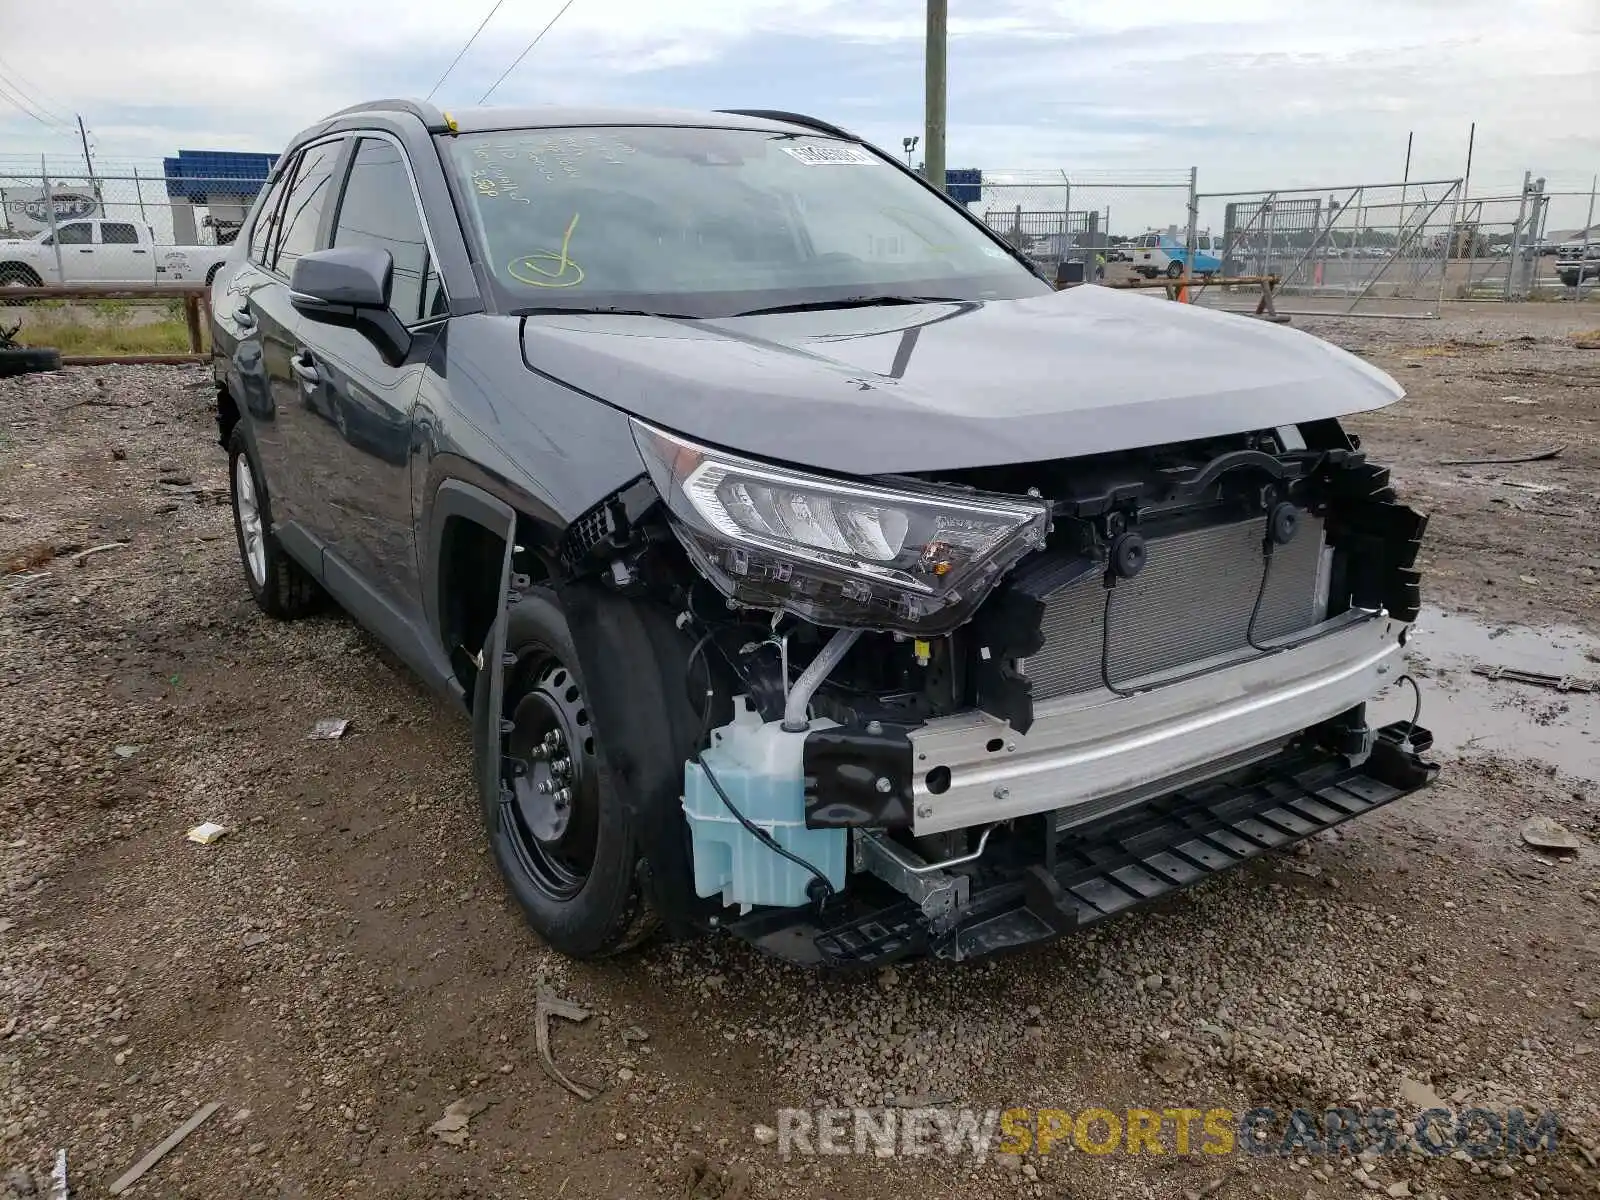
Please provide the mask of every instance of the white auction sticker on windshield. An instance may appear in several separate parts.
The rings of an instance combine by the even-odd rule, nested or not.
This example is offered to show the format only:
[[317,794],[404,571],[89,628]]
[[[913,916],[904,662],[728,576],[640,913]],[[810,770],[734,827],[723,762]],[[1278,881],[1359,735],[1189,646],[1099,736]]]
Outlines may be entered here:
[[831,145],[803,144],[779,147],[787,154],[806,165],[875,165],[878,160],[869,152],[857,146],[845,144]]

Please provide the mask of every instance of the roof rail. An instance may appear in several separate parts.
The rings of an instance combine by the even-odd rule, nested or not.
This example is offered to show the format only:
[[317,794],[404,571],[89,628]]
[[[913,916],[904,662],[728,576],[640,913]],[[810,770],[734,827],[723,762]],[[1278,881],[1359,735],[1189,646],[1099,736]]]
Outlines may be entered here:
[[834,124],[808,115],[778,110],[758,109],[725,109],[716,111],[726,114],[744,116],[798,125],[815,129],[836,136],[852,140],[860,140],[856,135]]
[[342,109],[332,114],[328,119],[368,112],[405,112],[418,118],[433,133],[452,132],[450,121],[441,110],[427,102],[403,98],[390,98],[363,102]]

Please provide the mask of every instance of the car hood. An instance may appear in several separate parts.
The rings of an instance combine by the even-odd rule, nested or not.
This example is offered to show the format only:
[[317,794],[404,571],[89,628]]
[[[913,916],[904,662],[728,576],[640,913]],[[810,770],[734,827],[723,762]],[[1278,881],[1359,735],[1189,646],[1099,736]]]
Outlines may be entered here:
[[1390,377],[1318,338],[1271,323],[1089,286],[1018,300],[871,307],[718,319],[548,313],[523,319],[523,355],[528,368],[615,407],[688,436],[749,454],[842,473],[872,475],[1022,463],[1156,445],[1332,417],[1385,406],[1404,394]]

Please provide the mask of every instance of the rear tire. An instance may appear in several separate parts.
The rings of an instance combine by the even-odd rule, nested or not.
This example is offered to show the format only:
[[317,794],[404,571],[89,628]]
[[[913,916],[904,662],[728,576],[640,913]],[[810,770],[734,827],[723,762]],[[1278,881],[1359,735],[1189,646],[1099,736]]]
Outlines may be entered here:
[[218,263],[211,267],[206,276],[205,282],[207,287],[213,286],[216,277],[224,264]]
[[[492,712],[489,669],[479,670],[473,704],[476,774],[482,814],[493,859],[528,923],[557,951],[577,959],[598,959],[625,952],[647,939],[658,925],[643,888],[636,838],[614,774],[597,751],[595,728],[578,667],[578,656],[568,624],[551,590],[535,587],[507,611],[505,651],[515,663],[505,667],[501,710]],[[564,806],[543,787],[571,793]],[[502,733],[501,720],[512,722],[512,732]],[[511,762],[525,763],[526,770],[512,770]]]
[[29,348],[0,348],[0,377],[16,376],[30,373],[55,371],[61,368],[61,357],[58,350],[51,348]]
[[242,430],[235,428],[229,440],[229,475],[236,537],[244,573],[253,599],[263,612],[276,619],[293,620],[320,609],[326,596],[314,578],[282,549],[272,531],[270,498]]

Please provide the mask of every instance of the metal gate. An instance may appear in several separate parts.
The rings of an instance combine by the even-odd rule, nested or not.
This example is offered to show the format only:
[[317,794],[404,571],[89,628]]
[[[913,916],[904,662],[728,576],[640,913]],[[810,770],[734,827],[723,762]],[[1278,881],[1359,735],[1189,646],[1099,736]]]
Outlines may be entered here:
[[[1435,316],[1453,281],[1452,245],[1459,238],[1461,183],[1457,179],[1222,194],[1197,194],[1190,248],[1199,240],[1197,231],[1221,227],[1224,244],[1224,274],[1271,275],[1278,277],[1279,312],[1308,315]],[[1229,308],[1240,303],[1226,287],[1201,284],[1195,290],[1196,302]]]

